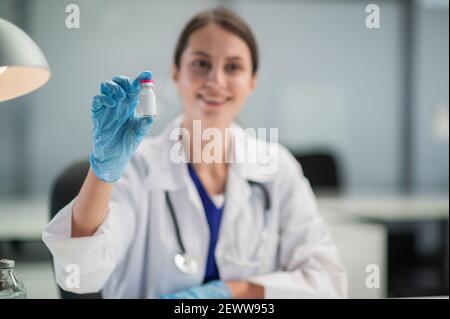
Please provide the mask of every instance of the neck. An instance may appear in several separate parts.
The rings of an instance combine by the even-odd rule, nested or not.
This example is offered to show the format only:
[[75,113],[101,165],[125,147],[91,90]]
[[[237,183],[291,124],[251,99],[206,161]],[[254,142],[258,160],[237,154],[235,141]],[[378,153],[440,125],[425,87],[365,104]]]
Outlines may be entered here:
[[204,168],[208,168],[214,170],[222,168],[226,166],[227,153],[229,152],[230,143],[231,139],[229,135],[229,125],[225,123],[210,125],[205,121],[197,120],[193,120],[185,118],[182,123],[182,128],[186,129],[189,134],[189,138],[183,140],[184,149],[189,149],[189,160],[193,166],[199,169]]

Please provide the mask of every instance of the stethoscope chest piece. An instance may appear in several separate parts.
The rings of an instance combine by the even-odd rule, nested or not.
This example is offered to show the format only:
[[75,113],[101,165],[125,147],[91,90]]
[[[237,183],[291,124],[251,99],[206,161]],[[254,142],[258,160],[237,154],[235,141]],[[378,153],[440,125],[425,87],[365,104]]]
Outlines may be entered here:
[[198,271],[198,264],[194,258],[189,255],[185,253],[176,253],[174,257],[174,262],[177,268],[184,273],[190,275],[196,274]]

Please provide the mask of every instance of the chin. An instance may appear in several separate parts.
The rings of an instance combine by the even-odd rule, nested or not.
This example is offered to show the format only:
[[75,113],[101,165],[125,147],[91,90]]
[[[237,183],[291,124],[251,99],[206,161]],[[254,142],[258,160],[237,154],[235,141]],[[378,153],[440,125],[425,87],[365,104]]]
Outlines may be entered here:
[[199,110],[197,109],[189,115],[186,115],[193,120],[200,120],[202,128],[213,127],[224,127],[228,126],[233,122],[234,118],[229,112],[219,112],[215,110],[214,111],[208,110]]

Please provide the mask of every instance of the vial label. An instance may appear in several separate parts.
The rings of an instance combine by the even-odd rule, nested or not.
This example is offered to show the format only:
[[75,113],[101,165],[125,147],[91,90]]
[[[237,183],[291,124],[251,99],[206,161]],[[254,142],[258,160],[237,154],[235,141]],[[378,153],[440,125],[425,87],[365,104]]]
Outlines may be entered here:
[[142,116],[155,116],[157,112],[156,111],[156,96],[153,89],[153,80],[142,80],[141,83],[140,99],[139,112]]

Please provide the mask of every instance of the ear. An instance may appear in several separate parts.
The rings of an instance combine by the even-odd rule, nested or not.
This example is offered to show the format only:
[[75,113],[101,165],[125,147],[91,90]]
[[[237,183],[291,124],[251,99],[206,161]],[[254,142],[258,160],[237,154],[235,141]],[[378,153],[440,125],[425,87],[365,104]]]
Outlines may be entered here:
[[256,89],[257,84],[259,77],[258,73],[257,73],[253,75],[252,76],[252,77],[250,81],[250,88],[252,92]]
[[172,68],[171,72],[172,80],[177,83],[178,81],[178,77],[179,71],[176,65],[174,64],[172,64]]

